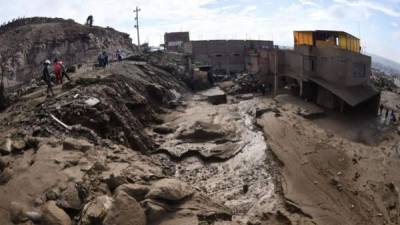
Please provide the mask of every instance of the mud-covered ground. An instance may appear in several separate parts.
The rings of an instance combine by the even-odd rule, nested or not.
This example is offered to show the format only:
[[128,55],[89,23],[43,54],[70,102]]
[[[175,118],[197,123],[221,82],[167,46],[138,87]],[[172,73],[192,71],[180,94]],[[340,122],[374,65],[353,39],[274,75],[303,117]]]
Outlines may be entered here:
[[[127,61],[113,64],[104,70],[83,70],[73,75],[73,81],[55,87],[56,97],[45,98],[45,86],[35,87],[25,92],[5,111],[0,114],[0,224],[88,225],[135,224],[220,224],[306,225],[311,224],[399,224],[399,184],[400,137],[396,125],[386,123],[383,117],[369,117],[361,112],[343,115],[332,111],[311,120],[309,114],[322,112],[319,107],[287,95],[277,97],[248,95],[229,96],[217,104],[211,104],[209,100],[210,91],[191,93],[176,75],[149,64],[138,66],[133,62]],[[384,103],[398,106],[392,94],[384,94]]]

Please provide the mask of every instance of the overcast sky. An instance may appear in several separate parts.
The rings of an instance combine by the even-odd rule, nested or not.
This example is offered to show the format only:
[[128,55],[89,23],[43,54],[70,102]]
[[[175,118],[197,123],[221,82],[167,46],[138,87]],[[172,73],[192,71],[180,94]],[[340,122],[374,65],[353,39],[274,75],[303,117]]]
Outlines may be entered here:
[[326,29],[343,30],[361,38],[362,46],[365,50],[391,59],[400,62],[400,0],[259,0],[118,0],[70,0],[66,1],[58,0],[0,0],[0,23],[18,17],[41,16],[71,18],[78,22],[83,23],[88,15],[92,14],[96,25],[113,27],[118,30],[128,32],[135,42],[136,34],[134,30],[134,17],[133,10],[137,4],[141,9],[140,16],[142,42],[148,42],[152,45],[159,45],[163,40],[164,32],[181,31],[191,31],[191,39],[263,39],[274,40],[277,45],[293,46],[293,30],[305,30]]

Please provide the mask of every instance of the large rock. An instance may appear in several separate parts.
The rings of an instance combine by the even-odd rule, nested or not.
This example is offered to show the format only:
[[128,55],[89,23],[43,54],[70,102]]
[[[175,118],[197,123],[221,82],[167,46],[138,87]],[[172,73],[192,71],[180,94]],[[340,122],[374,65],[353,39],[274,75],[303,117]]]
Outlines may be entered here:
[[11,202],[10,207],[10,217],[11,221],[15,224],[18,224],[29,220],[30,219],[26,216],[25,212],[29,210],[28,209],[27,206],[21,203],[17,202]]
[[0,185],[3,185],[7,183],[12,177],[12,170],[9,168],[5,168],[0,174]]
[[103,222],[103,225],[146,225],[146,217],[144,211],[136,200],[123,192],[117,194],[113,203]]
[[59,201],[57,203],[59,206],[65,209],[81,210],[81,204],[82,206],[81,200],[79,196],[79,194],[74,183],[70,183],[67,187],[63,192],[60,197]]
[[78,151],[85,152],[93,148],[93,144],[81,139],[76,139],[68,138],[64,140],[63,145],[63,150]]
[[202,92],[202,95],[206,96],[209,102],[214,105],[223,104],[227,103],[227,97],[224,91],[223,91],[219,88],[213,88],[206,91]]
[[149,186],[137,184],[122,184],[124,185],[120,185],[115,191],[118,195],[119,192],[124,192],[126,193],[137,200],[137,201],[141,201],[145,199],[146,194],[148,193],[150,189]]
[[82,214],[81,219],[79,225],[84,225],[101,224],[111,207],[113,202],[112,198],[106,195],[102,195],[104,196],[99,196],[92,201],[85,205],[83,211],[82,209]]
[[12,140],[9,138],[7,138],[0,141],[0,153],[3,155],[7,155],[11,153],[12,149]]
[[146,198],[157,199],[161,199],[174,201],[178,201],[183,199],[193,194],[194,190],[187,184],[183,182],[176,179],[163,179],[156,182],[152,185],[150,190],[148,194],[147,193]]
[[57,206],[55,201],[48,201],[42,208],[42,210],[43,216],[41,225],[71,225],[72,223],[70,218],[62,209]]

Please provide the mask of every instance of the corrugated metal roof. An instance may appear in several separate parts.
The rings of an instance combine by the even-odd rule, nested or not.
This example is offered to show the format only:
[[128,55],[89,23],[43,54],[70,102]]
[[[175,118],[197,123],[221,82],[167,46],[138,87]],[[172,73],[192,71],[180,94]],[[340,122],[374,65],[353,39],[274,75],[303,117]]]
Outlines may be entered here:
[[319,85],[325,88],[331,92],[335,95],[343,100],[347,103],[352,106],[355,106],[365,101],[378,94],[380,93],[371,86],[369,85],[362,85],[347,87],[342,87],[328,82],[322,79],[310,77],[312,78],[308,78],[313,81]]

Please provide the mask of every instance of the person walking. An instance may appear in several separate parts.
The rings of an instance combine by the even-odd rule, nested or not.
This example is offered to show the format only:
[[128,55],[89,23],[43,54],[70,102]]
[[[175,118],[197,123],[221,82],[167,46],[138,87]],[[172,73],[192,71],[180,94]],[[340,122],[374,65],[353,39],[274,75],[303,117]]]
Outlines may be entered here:
[[61,80],[62,83],[65,76],[68,80],[68,81],[72,81],[71,80],[66,71],[66,69],[64,65],[63,61],[59,61],[59,62],[61,69],[61,77],[62,75]]
[[382,115],[384,107],[383,104],[380,104],[379,111],[379,115]]
[[51,63],[50,60],[46,60],[43,65],[42,79],[46,82],[47,86],[47,96],[49,97],[54,96],[54,93],[52,87],[51,79],[50,74],[49,67]]
[[61,84],[63,83],[62,80],[62,71],[61,71],[62,69],[60,64],[59,63],[58,59],[56,58],[54,61],[53,67],[53,71],[56,77],[56,82],[57,84]]

